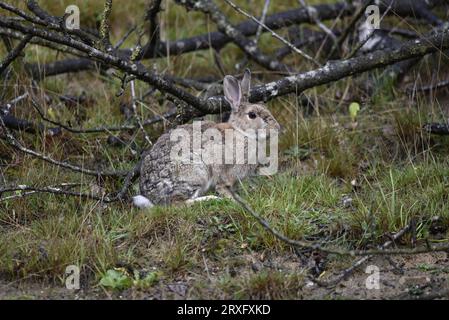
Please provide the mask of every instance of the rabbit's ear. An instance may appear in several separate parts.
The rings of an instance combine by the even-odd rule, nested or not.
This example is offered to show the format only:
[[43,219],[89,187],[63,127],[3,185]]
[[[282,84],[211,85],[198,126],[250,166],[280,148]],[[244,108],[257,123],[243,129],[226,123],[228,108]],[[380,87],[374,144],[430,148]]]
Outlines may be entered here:
[[249,69],[247,68],[244,73],[244,74],[243,78],[241,82],[242,94],[243,94],[242,99],[243,102],[248,102],[250,93],[251,85],[251,73]]
[[223,85],[224,93],[225,97],[227,100],[231,105],[232,109],[235,113],[238,109],[241,103],[242,99],[242,92],[239,81],[235,78],[232,76],[228,75],[224,77]]

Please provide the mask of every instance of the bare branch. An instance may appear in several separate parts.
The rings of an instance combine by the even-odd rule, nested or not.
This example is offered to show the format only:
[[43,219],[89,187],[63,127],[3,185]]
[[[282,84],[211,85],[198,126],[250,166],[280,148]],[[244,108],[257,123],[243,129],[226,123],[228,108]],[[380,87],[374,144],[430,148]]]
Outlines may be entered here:
[[[351,274],[359,267],[373,257],[372,255],[368,255],[359,259],[348,268],[344,270],[341,274],[334,279],[329,281],[325,282],[314,280],[316,282],[321,286],[329,287],[333,287],[345,279]],[[390,239],[380,246],[379,245],[379,249],[384,250],[391,246],[396,241],[402,237],[408,232],[410,231],[413,221],[406,226],[390,237]]]
[[161,4],[162,0],[152,0],[145,19],[149,21],[149,43],[145,46],[145,50],[152,50],[149,53],[145,52],[142,53],[143,56],[149,54],[154,57],[158,57],[158,52],[157,50],[159,46],[160,38],[160,29],[158,20],[157,16],[161,9]]
[[42,25],[51,30],[54,30],[66,33],[77,37],[87,44],[91,45],[95,44],[96,40],[96,36],[81,29],[67,29],[65,26],[64,19],[59,17],[55,17],[51,15],[41,8],[35,0],[27,0],[27,8],[35,14],[40,20],[36,22],[40,25]]
[[110,40],[110,20],[109,22],[111,12],[112,10],[112,0],[105,0],[104,8],[102,16],[100,28],[100,32],[101,42],[104,49],[108,52],[112,50]]
[[[269,100],[275,97],[291,93],[300,93],[307,89],[331,82],[370,70],[390,65],[400,61],[423,56],[430,53],[439,52],[449,48],[449,31],[445,29],[438,32],[434,32],[418,40],[411,40],[404,43],[396,49],[391,49],[379,50],[363,55],[346,60],[341,60],[329,62],[324,66],[315,70],[286,77],[274,82],[271,82],[264,85],[255,87],[251,91],[250,101],[264,101]],[[208,100],[217,98],[215,97]]]
[[26,35],[14,49],[10,52],[9,53],[5,59],[5,60],[0,63],[0,76],[6,68],[19,56],[25,47],[28,43],[33,37],[32,35]]
[[[56,121],[47,118],[37,102],[33,98],[31,101],[33,106],[43,120],[67,131],[72,133],[81,134],[98,133],[105,132],[109,133],[118,131],[135,130],[140,128],[140,124],[131,125],[111,126],[107,126],[92,128],[74,128]],[[176,116],[176,110],[172,110],[165,113],[161,115],[157,115],[149,119],[142,121],[141,124],[143,127],[157,123]]]
[[233,42],[249,56],[253,60],[260,65],[269,70],[284,71],[289,71],[289,67],[263,53],[254,42],[244,36],[236,27],[232,26],[227,17],[223,14],[212,0],[177,0],[175,1],[188,7],[187,8],[201,11],[208,15],[215,23],[220,31],[233,40]]
[[270,0],[265,0],[264,6],[262,10],[261,18],[260,19],[261,24],[259,24],[257,30],[254,41],[257,43],[258,43],[260,37],[263,31],[262,23],[263,24],[264,24],[270,3]]
[[[174,41],[164,42],[160,41],[156,51],[147,44],[142,51],[142,56],[137,60],[158,57],[164,57],[168,55],[179,55],[190,52],[212,48],[220,49],[233,40],[221,32],[217,31],[189,38]],[[70,59],[58,61],[40,66],[31,66],[29,67],[41,72],[35,76],[39,78],[69,72],[78,72],[88,70],[95,69],[95,62],[88,59]],[[272,14],[266,17],[265,23],[270,29],[275,30],[297,24],[308,22],[310,19],[305,8],[300,8]],[[325,4],[312,6],[318,13],[318,18],[322,21],[333,19],[339,16],[347,16],[353,13],[354,7],[346,2],[342,2],[334,4]],[[249,37],[257,33],[259,25],[252,20],[247,20],[235,26],[244,36]],[[117,54],[121,57],[129,58],[134,50],[131,49],[118,50]],[[268,31],[262,27],[262,32]]]
[[381,247],[379,249],[357,250],[332,249],[324,247],[319,243],[313,243],[308,241],[291,239],[271,227],[267,221],[265,220],[257,213],[239,196],[231,189],[229,187],[228,190],[232,195],[233,199],[248,213],[253,216],[260,225],[279,240],[291,246],[296,247],[319,251],[330,254],[342,255],[359,256],[384,255],[395,255],[418,254],[432,252],[449,252],[449,245],[435,245],[433,246],[429,244],[426,247],[409,249],[385,249]]
[[[46,193],[58,195],[69,196],[73,196],[85,199],[101,201],[106,203],[114,201],[108,197],[102,196],[102,197],[91,194],[85,193],[76,192],[64,189],[67,187],[72,187],[79,184],[68,183],[64,183],[56,186],[40,187],[35,187],[26,185],[22,185],[5,187],[0,188],[0,202],[21,198],[35,194],[40,193]],[[20,193],[8,196],[2,197],[2,193],[16,192],[20,191]]]
[[429,133],[435,134],[438,135],[449,135],[449,125],[442,123],[428,123],[430,124],[425,124],[423,127],[423,129]]
[[170,82],[163,78],[163,77],[150,72],[140,64],[133,63],[118,57],[98,50],[84,43],[62,35],[37,28],[27,26],[12,20],[0,16],[0,26],[17,30],[23,33],[28,34],[61,44],[67,45],[85,53],[92,59],[96,59],[106,64],[114,67],[128,74],[134,75],[137,78],[150,84],[162,91],[169,93],[186,102],[192,106],[206,113],[209,112],[206,105],[201,100],[187,92],[176,87]]
[[306,0],[298,0],[301,5],[307,10],[310,17],[321,30],[328,35],[329,35],[334,42],[338,40],[336,36],[331,29],[330,29],[324,24],[320,20],[317,15],[316,9],[308,5],[305,1]]
[[135,88],[134,84],[134,80],[132,80],[130,85],[131,89],[131,93],[132,105],[133,114],[136,120],[140,130],[144,136],[145,139],[150,146],[152,145],[152,142],[145,130],[142,123],[141,119],[137,111],[136,101]]
[[296,47],[288,41],[279,35],[262,22],[258,20],[253,16],[250,15],[237,6],[232,2],[229,0],[225,0],[230,6],[240,13],[256,22],[257,24],[261,26],[266,30],[271,33],[271,35],[279,40],[292,49],[292,50],[308,60],[313,62],[315,65],[320,66],[321,64],[311,57]]
[[33,150],[27,148],[20,144],[17,140],[11,133],[6,126],[4,122],[2,117],[0,117],[0,127],[4,128],[5,139],[8,144],[18,150],[22,152],[33,156],[37,158],[57,166],[77,172],[98,177],[103,176],[113,176],[111,177],[125,176],[129,172],[125,171],[97,171],[83,168],[66,162],[58,161],[50,157]]

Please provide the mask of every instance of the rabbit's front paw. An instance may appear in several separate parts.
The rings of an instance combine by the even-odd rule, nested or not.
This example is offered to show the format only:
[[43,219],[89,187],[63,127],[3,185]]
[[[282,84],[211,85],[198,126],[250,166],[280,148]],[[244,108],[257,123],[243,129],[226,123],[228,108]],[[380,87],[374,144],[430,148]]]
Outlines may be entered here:
[[186,204],[192,204],[196,202],[199,202],[213,200],[221,200],[222,198],[212,195],[208,195],[210,196],[204,196],[193,198],[186,200]]

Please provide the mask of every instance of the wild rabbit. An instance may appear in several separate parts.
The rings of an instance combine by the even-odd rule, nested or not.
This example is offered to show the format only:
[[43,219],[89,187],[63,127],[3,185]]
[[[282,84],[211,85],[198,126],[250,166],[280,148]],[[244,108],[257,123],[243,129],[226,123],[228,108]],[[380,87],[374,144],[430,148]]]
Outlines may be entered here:
[[[236,157],[243,151],[246,155],[250,143],[266,140],[274,129],[276,133],[280,127],[278,123],[266,107],[261,104],[253,104],[248,102],[251,74],[247,69],[241,82],[229,75],[224,78],[223,87],[225,97],[230,104],[232,111],[227,123],[216,123],[209,121],[202,121],[199,128],[197,123],[182,125],[160,136],[156,143],[145,155],[142,162],[140,176],[140,188],[141,196],[134,197],[134,202],[137,206],[146,207],[155,204],[162,204],[167,205],[175,202],[184,201],[190,202],[199,199],[207,199],[211,197],[202,197],[207,191],[213,188],[223,197],[232,197],[228,189],[233,187],[236,182],[256,172],[261,163],[247,161],[243,163],[234,161],[230,163],[222,160],[221,155],[213,161],[208,161],[204,157],[198,161],[190,161],[198,154],[190,142],[195,139],[195,135],[200,135],[199,141],[204,150],[219,150],[213,148],[223,148],[223,139],[230,130],[234,136],[232,141],[244,141],[243,148],[234,151],[234,145],[226,143],[223,151],[225,157],[231,155]],[[174,137],[185,139],[189,150],[192,151],[187,157],[175,159],[174,155],[179,148],[178,143]],[[214,139],[206,132],[213,132]]]

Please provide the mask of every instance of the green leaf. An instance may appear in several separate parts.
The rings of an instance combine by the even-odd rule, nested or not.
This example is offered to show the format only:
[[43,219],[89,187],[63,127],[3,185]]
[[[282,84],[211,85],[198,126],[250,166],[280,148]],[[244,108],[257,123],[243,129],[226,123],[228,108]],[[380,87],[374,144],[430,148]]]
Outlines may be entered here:
[[54,111],[53,108],[52,109],[51,107],[47,109],[47,113],[49,116],[51,120],[56,120],[56,116]]
[[114,289],[122,290],[128,288],[132,286],[133,282],[132,278],[123,270],[119,269],[115,270],[111,269],[106,272],[106,273],[102,278],[100,281],[100,285]]
[[147,288],[152,286],[158,282],[160,276],[160,272],[149,272],[143,279],[139,279],[136,277],[137,278],[134,282],[135,285],[140,287]]
[[349,112],[352,122],[355,122],[356,120],[357,115],[360,109],[360,107],[359,103],[355,102],[354,102],[349,105]]

